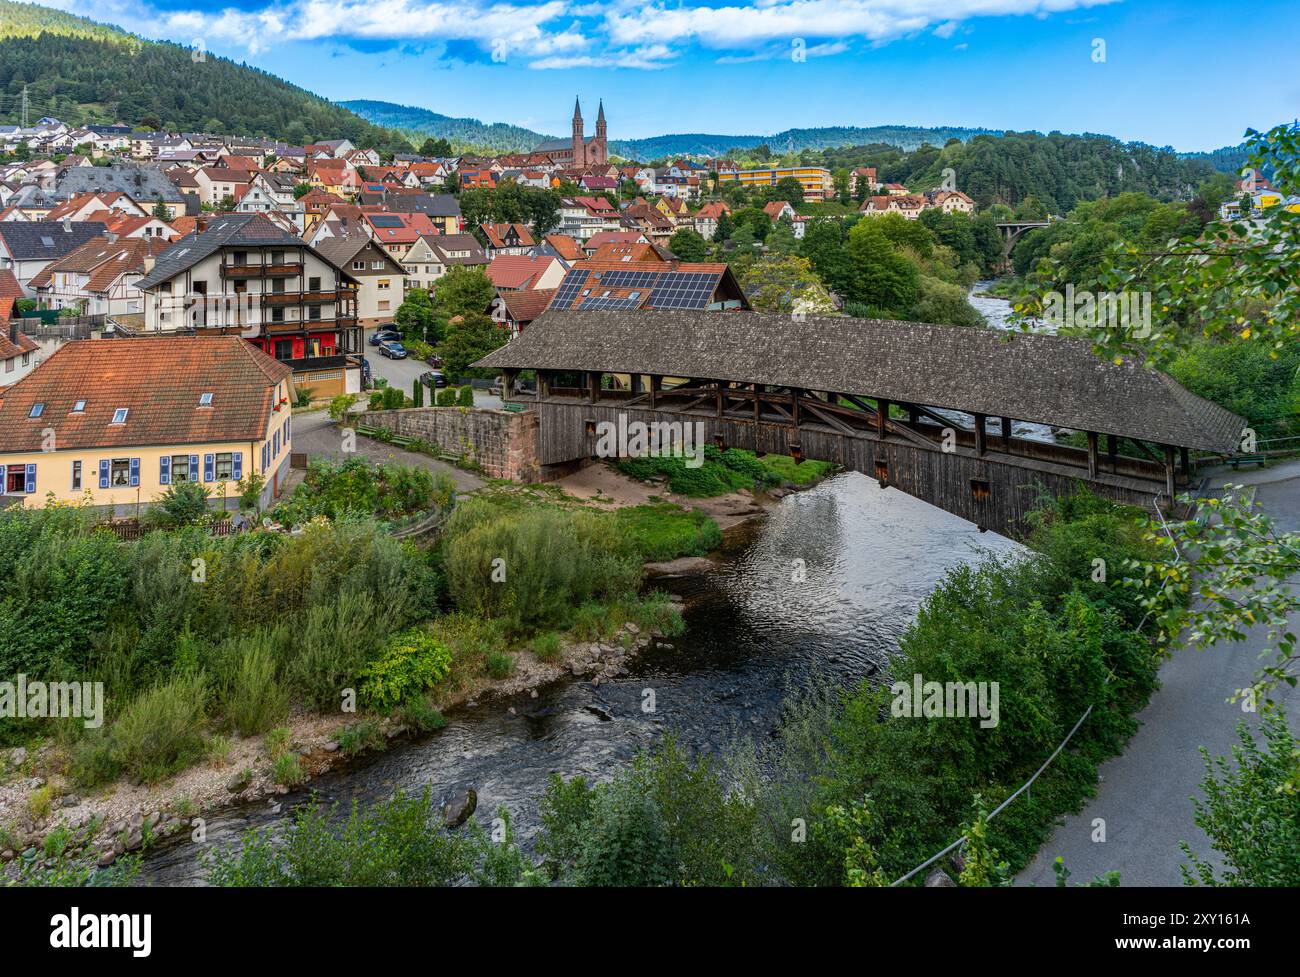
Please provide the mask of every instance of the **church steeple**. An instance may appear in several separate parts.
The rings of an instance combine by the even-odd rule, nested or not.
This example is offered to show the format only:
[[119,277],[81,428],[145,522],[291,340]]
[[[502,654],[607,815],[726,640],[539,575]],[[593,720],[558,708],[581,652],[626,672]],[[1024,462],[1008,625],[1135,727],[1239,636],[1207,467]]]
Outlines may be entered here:
[[595,136],[603,141],[606,137],[606,122],[603,107],[603,98],[599,104],[599,109],[596,124]]
[[582,165],[585,161],[585,146],[584,126],[578,98],[575,95],[575,107],[572,122],[572,144],[573,164]]

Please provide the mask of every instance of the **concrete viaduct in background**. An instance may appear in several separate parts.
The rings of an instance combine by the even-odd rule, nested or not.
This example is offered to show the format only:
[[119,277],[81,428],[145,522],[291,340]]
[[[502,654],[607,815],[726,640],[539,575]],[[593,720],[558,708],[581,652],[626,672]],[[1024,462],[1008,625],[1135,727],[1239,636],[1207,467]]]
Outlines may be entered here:
[[[594,458],[601,422],[699,422],[711,444],[829,461],[859,471],[987,529],[1014,536],[1022,530],[1041,493],[1066,496],[1082,486],[1118,502],[1169,509],[1176,494],[1192,481],[1190,450],[1229,454],[1237,449],[1245,421],[1184,389],[1169,377],[1138,364],[1103,361],[1082,341],[1043,335],[844,317],[790,317],[742,312],[550,311],[476,365],[501,370],[506,402],[538,413],[538,461],[544,468]],[[1083,432],[1085,446],[1073,447],[1013,435],[1015,420]],[[537,370],[537,391],[522,394],[516,382],[521,370]]]

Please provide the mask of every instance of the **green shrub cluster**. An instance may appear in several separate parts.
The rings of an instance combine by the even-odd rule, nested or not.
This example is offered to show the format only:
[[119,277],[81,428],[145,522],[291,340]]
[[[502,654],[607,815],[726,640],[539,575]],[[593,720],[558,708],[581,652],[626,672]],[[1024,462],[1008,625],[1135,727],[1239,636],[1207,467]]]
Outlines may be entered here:
[[616,464],[619,470],[630,477],[647,481],[659,477],[666,478],[669,489],[676,494],[692,497],[709,497],[743,489],[757,489],[776,485],[788,480],[805,485],[823,476],[835,467],[829,463],[809,461],[797,464],[790,458],[783,456],[766,456],[760,459],[753,452],[734,448],[722,449],[707,443],[703,449],[703,463],[697,467],[689,467],[695,460],[691,458],[661,456],[623,459]]
[[449,476],[440,473],[436,475],[423,467],[372,463],[356,458],[339,463],[319,459],[311,461],[304,479],[289,499],[275,507],[270,515],[284,525],[299,526],[318,516],[334,519],[346,515],[373,516],[390,521],[421,512],[449,508],[454,500],[455,486]]
[[451,667],[452,657],[447,647],[427,631],[419,628],[412,628],[391,637],[384,652],[362,670],[360,692],[363,703],[378,709],[388,710],[430,689],[446,676]]
[[[123,771],[140,780],[154,780],[205,754],[205,736],[214,731],[261,732],[283,719],[292,703],[337,709],[343,688],[354,687],[365,666],[391,633],[435,611],[440,581],[426,552],[394,540],[368,520],[315,521],[293,536],[261,532],[216,539],[200,528],[153,532],[136,542],[123,543],[106,530],[95,530],[92,514],[75,507],[55,506],[44,509],[8,509],[0,515],[0,673],[105,683],[106,729],[84,731],[80,724],[58,723],[55,733],[78,738],[69,744],[74,776],[82,783],[100,783]],[[0,720],[0,740],[25,736],[39,720]]]

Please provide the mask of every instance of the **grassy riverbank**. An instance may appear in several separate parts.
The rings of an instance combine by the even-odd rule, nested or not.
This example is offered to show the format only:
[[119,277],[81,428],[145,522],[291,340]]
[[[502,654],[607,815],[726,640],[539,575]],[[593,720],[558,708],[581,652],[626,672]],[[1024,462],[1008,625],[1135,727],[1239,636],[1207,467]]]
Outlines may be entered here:
[[451,487],[421,470],[353,463],[313,466],[305,482],[273,515],[294,534],[264,531],[214,538],[203,524],[159,530],[127,544],[100,527],[89,510],[74,506],[4,510],[0,519],[0,675],[104,683],[103,724],[89,728],[76,719],[0,718],[0,745],[22,747],[10,757],[0,754],[0,854],[21,851],[57,830],[62,800],[105,821],[93,799],[142,795],[140,803],[166,807],[168,785],[198,789],[200,807],[258,784],[292,786],[329,763],[329,740],[346,753],[385,741],[378,728],[428,729],[441,723],[438,710],[497,686],[512,690],[557,677],[571,643],[618,641],[625,652],[682,627],[677,608],[661,594],[641,594],[644,562],[707,552],[721,543],[718,526],[705,516],[662,502],[610,511],[546,487],[489,486],[481,498],[459,499],[437,544],[423,547],[394,540],[388,529],[452,504]]
[[799,462],[788,456],[766,455],[760,457],[753,452],[732,448],[724,450],[707,443],[703,448],[703,456],[698,466],[694,457],[657,456],[622,460],[617,463],[618,470],[629,477],[643,481],[663,480],[671,492],[686,497],[711,497],[743,489],[756,490],[788,484],[797,487],[806,487],[828,475],[837,466],[828,462],[808,460]]

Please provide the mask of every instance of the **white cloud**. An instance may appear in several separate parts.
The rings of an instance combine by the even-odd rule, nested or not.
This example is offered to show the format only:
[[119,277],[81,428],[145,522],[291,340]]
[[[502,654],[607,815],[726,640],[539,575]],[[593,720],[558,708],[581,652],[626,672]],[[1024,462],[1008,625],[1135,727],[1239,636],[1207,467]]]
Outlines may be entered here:
[[1112,3],[1120,0],[757,0],[750,4],[705,0],[445,0],[270,0],[259,10],[207,7],[197,0],[193,10],[157,11],[148,0],[46,0],[50,5],[114,23],[150,37],[243,47],[254,53],[281,42],[330,39],[470,41],[487,51],[502,47],[534,68],[611,67],[651,70],[668,67],[691,45],[722,53],[717,62],[731,64],[787,57],[791,38],[807,39],[807,57],[824,57],[846,52],[857,37],[874,47],[927,31],[944,40],[952,37],[966,19],[1015,15],[1040,17]]

